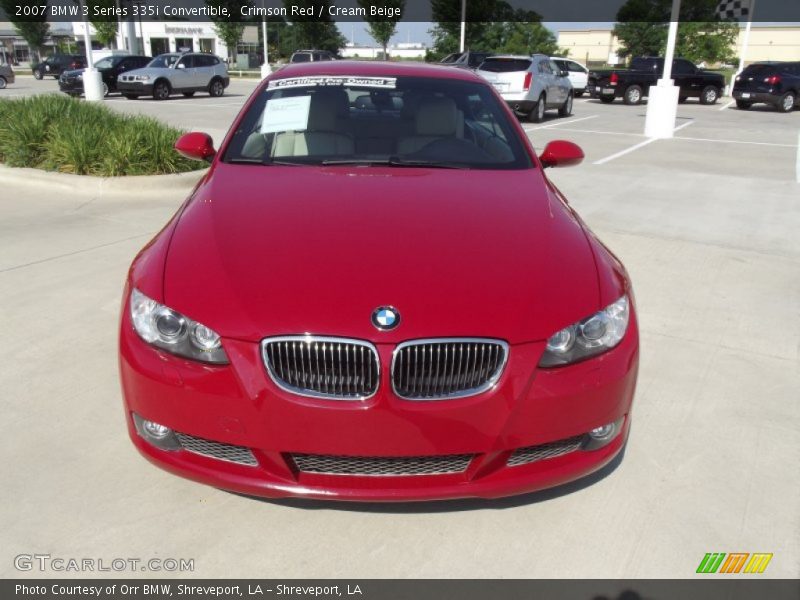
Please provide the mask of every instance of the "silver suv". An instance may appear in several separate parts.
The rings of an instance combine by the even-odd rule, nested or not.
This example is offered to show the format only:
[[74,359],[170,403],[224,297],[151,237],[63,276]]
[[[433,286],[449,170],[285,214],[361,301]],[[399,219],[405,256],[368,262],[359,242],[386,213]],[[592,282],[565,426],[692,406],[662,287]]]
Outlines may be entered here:
[[507,55],[487,57],[476,72],[493,85],[512,110],[518,115],[526,117],[535,122],[540,122],[544,117],[545,109],[558,109],[559,115],[563,117],[571,114],[573,101],[573,89],[566,71],[562,71],[548,56],[540,54],[529,56]]
[[143,95],[151,95],[158,100],[163,100],[175,93],[180,93],[189,98],[197,92],[208,92],[211,96],[218,97],[223,95],[230,82],[226,64],[218,57],[210,54],[194,53],[170,53],[157,56],[144,68],[133,70],[119,77],[116,88],[128,99],[135,99]]

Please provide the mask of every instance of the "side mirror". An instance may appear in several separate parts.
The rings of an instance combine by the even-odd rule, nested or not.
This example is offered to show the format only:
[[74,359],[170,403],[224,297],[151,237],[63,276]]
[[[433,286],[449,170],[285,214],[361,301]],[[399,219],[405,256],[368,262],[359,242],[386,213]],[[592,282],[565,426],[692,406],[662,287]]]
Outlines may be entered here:
[[565,70],[561,70],[560,72],[560,76],[563,77],[568,77],[569,73],[569,72]]
[[571,142],[562,140],[553,140],[547,144],[539,158],[544,168],[553,167],[564,167],[576,165],[582,162],[584,154],[581,148],[577,145]]
[[177,140],[174,146],[175,150],[184,157],[195,160],[211,161],[216,153],[213,144],[212,138],[207,134],[199,132],[192,132],[183,135]]
[[186,67],[187,66],[183,63],[178,63],[176,66],[177,69],[185,69]]

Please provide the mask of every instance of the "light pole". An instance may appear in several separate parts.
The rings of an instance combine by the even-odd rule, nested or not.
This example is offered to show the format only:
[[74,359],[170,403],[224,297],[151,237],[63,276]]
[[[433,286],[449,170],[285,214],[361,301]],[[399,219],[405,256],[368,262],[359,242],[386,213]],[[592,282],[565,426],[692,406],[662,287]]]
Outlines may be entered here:
[[675,122],[680,88],[676,86],[671,78],[672,65],[677,34],[680,6],[681,0],[673,0],[672,5],[670,22],[662,77],[658,81],[656,85],[649,88],[645,125],[645,135],[654,138],[672,138],[674,134]]
[[84,97],[88,101],[96,102],[104,99],[102,76],[99,71],[95,69],[92,54],[91,38],[84,0],[80,0],[80,8],[82,17],[84,32],[84,38],[87,67],[84,71],[83,76]]
[[461,18],[460,41],[460,52],[464,53],[465,49],[465,40],[466,18],[466,4],[467,0],[462,0],[461,9]]
[[264,57],[262,66],[261,67],[261,74],[262,80],[271,74],[271,69],[269,65],[268,44],[268,30],[265,4],[265,0],[262,0],[262,26],[263,48],[263,53]]

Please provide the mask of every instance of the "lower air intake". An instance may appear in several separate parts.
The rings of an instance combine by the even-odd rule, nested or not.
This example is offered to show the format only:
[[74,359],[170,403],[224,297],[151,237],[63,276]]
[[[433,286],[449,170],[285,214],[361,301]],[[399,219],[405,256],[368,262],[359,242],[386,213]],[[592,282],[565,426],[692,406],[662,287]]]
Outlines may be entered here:
[[186,434],[176,432],[175,434],[182,448],[187,451],[196,454],[219,460],[250,466],[257,466],[257,461],[251,450],[245,447],[237,446],[208,440]]
[[507,466],[511,467],[524,465],[543,460],[563,455],[579,449],[585,437],[581,435],[553,442],[516,449],[507,461]]
[[321,474],[363,476],[396,476],[439,475],[461,473],[465,471],[474,456],[470,454],[414,457],[355,457],[326,455],[292,454],[291,458],[300,472]]

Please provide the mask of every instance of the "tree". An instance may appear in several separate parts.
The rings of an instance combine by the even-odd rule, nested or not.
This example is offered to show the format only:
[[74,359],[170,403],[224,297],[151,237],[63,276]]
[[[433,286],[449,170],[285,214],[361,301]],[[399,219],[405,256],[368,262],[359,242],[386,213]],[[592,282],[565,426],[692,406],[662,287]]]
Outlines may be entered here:
[[16,16],[17,6],[24,5],[33,8],[37,8],[41,5],[47,6],[47,0],[0,0],[0,7],[5,13],[7,18],[13,25],[18,34],[28,43],[29,48],[35,52],[37,61],[41,61],[41,49],[45,41],[49,34],[49,25],[46,21],[48,9],[41,15],[28,16],[21,18]]
[[[718,0],[694,0],[690,2],[683,2],[680,13],[680,21],[676,43],[676,55],[698,62],[726,62],[732,60],[734,56],[733,45],[738,34],[738,23],[720,20],[716,12]],[[628,0],[618,11],[614,32],[621,44],[619,55],[624,56],[663,55],[666,47],[668,24],[671,17],[671,0]]]
[[219,37],[226,45],[229,59],[235,57],[238,44],[242,37],[246,23],[239,21],[232,21],[228,19],[240,18],[242,8],[250,6],[251,4],[250,0],[205,0],[206,5],[223,9],[227,9],[228,18],[222,13],[218,16],[214,17],[210,17],[214,24],[214,30]]
[[[388,60],[387,48],[390,40],[396,31],[397,23],[401,18],[405,3],[405,0],[384,0],[383,6],[397,10],[391,13],[399,15],[390,19],[367,16],[363,19],[367,22],[371,37],[383,48],[383,54],[384,60]],[[370,8],[373,4],[373,0],[358,0],[359,5],[366,10],[369,15]]]
[[284,4],[289,8],[294,5],[306,8],[314,7],[316,11],[321,11],[321,16],[307,16],[297,17],[292,23],[292,34],[296,43],[295,49],[301,48],[327,50],[335,54],[345,45],[346,40],[330,17],[328,9],[330,5],[329,0],[284,0]]
[[[111,46],[116,41],[117,29],[118,25],[116,16],[109,11],[114,9],[116,5],[114,0],[85,0],[85,4],[88,10],[88,19],[95,31],[95,38],[107,47]],[[76,4],[80,4],[80,0],[72,0]]]
[[535,53],[554,55],[560,53],[555,35],[539,22],[505,22],[503,23],[492,23],[488,25],[483,34],[483,49],[487,51],[497,53],[529,55]]

